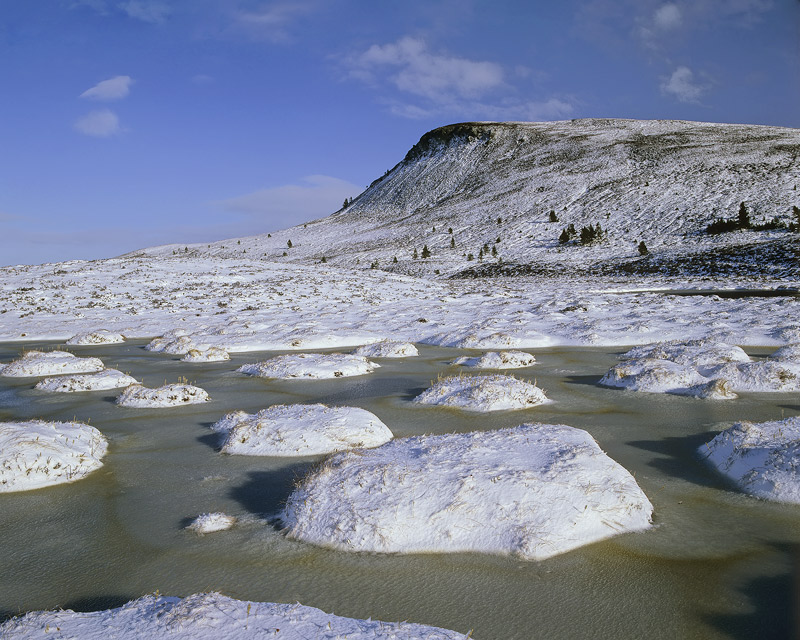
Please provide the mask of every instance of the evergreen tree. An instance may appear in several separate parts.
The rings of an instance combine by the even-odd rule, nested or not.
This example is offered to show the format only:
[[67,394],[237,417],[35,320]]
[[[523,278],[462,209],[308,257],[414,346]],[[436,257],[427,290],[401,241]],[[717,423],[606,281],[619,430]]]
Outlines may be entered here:
[[412,259],[417,260],[419,256],[418,255],[417,249],[415,248],[412,255]]
[[497,257],[498,253],[497,252],[496,246],[493,246],[492,249],[491,253],[493,257]]
[[741,202],[738,213],[738,227],[742,229],[748,229],[752,226],[747,208],[744,202]]
[[431,253],[427,246],[428,245],[424,245],[422,251],[421,257],[424,259],[431,257]]
[[640,242],[637,247],[639,254],[643,256],[648,254],[650,252],[649,251],[646,246],[644,241],[640,241]]
[[327,262],[327,258],[324,256],[322,256],[321,261],[321,263],[325,263]]
[[451,248],[455,248],[455,241],[453,237],[451,237],[450,246]]
[[394,256],[393,259],[393,263],[397,263],[398,261],[396,256]]
[[559,219],[554,210],[551,210],[549,214],[549,218],[550,222],[558,222]]
[[473,254],[472,253],[468,253],[467,255],[467,259],[468,261],[472,261],[474,258]]
[[290,240],[288,240],[287,245],[288,248],[292,248],[293,246],[292,241]]

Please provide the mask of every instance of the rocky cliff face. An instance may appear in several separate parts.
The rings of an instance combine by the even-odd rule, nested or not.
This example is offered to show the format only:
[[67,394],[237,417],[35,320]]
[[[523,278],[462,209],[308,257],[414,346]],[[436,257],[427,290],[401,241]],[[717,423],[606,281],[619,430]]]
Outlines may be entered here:
[[[546,123],[461,123],[428,131],[399,164],[371,184],[350,206],[329,217],[279,233],[201,247],[195,250],[228,255],[244,247],[251,256],[270,259],[312,261],[321,259],[344,266],[376,267],[413,273],[468,274],[508,272],[513,264],[518,272],[570,267],[600,269],[622,267],[638,269],[685,268],[693,263],[682,258],[722,252],[718,259],[695,261],[698,272],[735,261],[739,246],[753,259],[735,268],[768,268],[773,276],[797,261],[800,235],[781,228],[794,222],[792,206],[800,206],[800,130],[774,127],[663,121],[601,120],[596,119]],[[735,218],[743,201],[755,226],[777,221],[779,229],[709,235],[704,229],[716,218]],[[603,240],[583,246],[578,239],[559,243],[561,232],[571,224],[577,231],[600,224]],[[651,254],[642,258],[636,247],[643,240]],[[420,254],[426,245],[432,256],[423,261]],[[769,257],[769,265],[757,265],[762,255]]]

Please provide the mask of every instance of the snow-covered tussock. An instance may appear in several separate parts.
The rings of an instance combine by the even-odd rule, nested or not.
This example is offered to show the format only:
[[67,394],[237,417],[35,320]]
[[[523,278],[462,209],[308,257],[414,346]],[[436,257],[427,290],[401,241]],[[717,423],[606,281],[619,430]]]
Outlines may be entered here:
[[116,403],[121,406],[136,408],[165,408],[205,402],[211,399],[205,390],[195,386],[186,384],[169,384],[155,389],[137,385],[130,386],[117,398]]
[[40,420],[0,423],[0,492],[22,491],[79,480],[103,465],[101,461],[107,450],[107,441],[97,429],[85,424],[74,422],[48,422]]
[[85,358],[78,357],[68,352],[60,351],[43,352],[37,351],[28,351],[20,358],[0,368],[0,375],[8,377],[24,377],[49,376],[63,374],[85,373],[101,371],[105,368],[101,360],[93,357]]
[[283,640],[298,640],[347,638],[351,640],[466,640],[467,636],[453,631],[407,622],[395,623],[341,617],[299,604],[279,604],[236,600],[217,593],[200,593],[183,598],[148,595],[114,609],[85,613],[68,610],[32,612],[0,624],[0,635],[18,640],[34,640],[54,638],[79,638],[83,640],[151,640],[165,638],[176,640],[250,640],[256,638],[279,638]]
[[211,347],[206,350],[190,349],[181,360],[184,362],[191,362],[195,363],[208,362],[225,361],[230,359],[228,352],[221,348],[217,347]]
[[415,403],[423,404],[456,407],[473,411],[491,411],[527,408],[549,402],[544,392],[534,384],[507,375],[493,375],[467,376],[453,376],[442,379],[414,399]]
[[739,347],[718,342],[702,340],[693,340],[686,342],[674,341],[633,348],[621,357],[621,362],[606,373],[599,383],[604,386],[624,388],[637,391],[677,394],[716,399],[736,398],[735,392],[783,392],[800,390],[800,359],[796,359],[799,353],[791,349],[779,350],[774,356],[766,360],[754,361]]
[[136,379],[115,369],[106,369],[97,373],[50,377],[41,380],[34,388],[38,390],[54,392],[73,392],[105,390],[127,387],[139,383]]
[[210,533],[230,529],[236,522],[236,517],[219,512],[207,513],[199,515],[185,528],[199,534]]
[[355,448],[378,446],[392,439],[392,433],[378,417],[363,409],[352,407],[331,407],[321,404],[307,405],[275,405],[251,415],[241,411],[228,414],[212,426],[213,430],[223,433],[225,437],[220,451],[230,454],[276,456],[296,456],[315,455]]
[[541,559],[627,531],[648,529],[653,507],[629,473],[603,453],[588,432],[563,425],[526,424],[512,429],[398,439],[376,449],[336,454],[305,479],[289,498],[281,517],[290,538],[350,551],[397,552],[475,552],[518,555],[526,559]]
[[242,366],[236,371],[259,377],[289,379],[297,378],[322,379],[364,375],[381,366],[361,356],[335,353],[331,354],[308,354],[302,353],[278,356],[262,362]]
[[500,352],[489,352],[477,357],[458,357],[452,364],[481,369],[508,369],[529,367],[535,364],[535,357],[531,354],[519,351],[502,351]]
[[406,342],[397,342],[386,340],[375,343],[361,346],[352,351],[354,355],[365,357],[386,358],[397,358],[418,356],[418,350],[412,343]]
[[159,353],[165,353],[173,355],[185,355],[191,350],[197,348],[194,342],[185,330],[175,330],[163,336],[154,339],[145,347],[147,350]]
[[66,341],[66,345],[93,345],[112,344],[124,342],[125,338],[122,334],[104,329],[98,329],[96,330],[84,332],[77,334]]
[[760,423],[741,422],[722,432],[705,445],[699,448],[700,454],[722,473],[730,478],[745,492],[758,497],[778,501],[800,504],[800,418],[795,417],[782,420]]

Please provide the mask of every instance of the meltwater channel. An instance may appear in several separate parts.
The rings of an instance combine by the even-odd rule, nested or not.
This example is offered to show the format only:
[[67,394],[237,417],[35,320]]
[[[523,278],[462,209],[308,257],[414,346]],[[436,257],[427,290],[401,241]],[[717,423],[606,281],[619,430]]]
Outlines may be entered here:
[[[412,405],[411,400],[441,374],[455,374],[454,357],[477,352],[419,346],[421,357],[377,360],[382,368],[367,376],[326,381],[278,381],[253,378],[234,372],[241,364],[263,360],[277,352],[235,354],[229,362],[194,364],[144,350],[144,341],[119,345],[69,348],[78,356],[92,355],[154,387],[184,378],[210,392],[212,402],[169,409],[124,409],[113,404],[117,391],[58,394],[33,391],[35,379],[0,378],[0,420],[50,419],[86,421],[101,430],[111,443],[102,469],[76,483],[26,492],[0,494],[0,614],[4,617],[32,610],[61,607],[84,611],[108,608],[151,592],[181,596],[212,589],[243,600],[302,603],[344,616],[424,623],[466,632],[479,639],[584,638],[787,638],[796,633],[800,596],[800,507],[757,500],[741,493],[699,459],[695,449],[737,420],[764,421],[800,415],[799,394],[746,394],[727,402],[600,388],[595,383],[614,364],[621,349],[558,348],[533,350],[538,364],[512,373],[535,382],[556,402],[532,409],[484,414]],[[251,413],[274,404],[315,402],[362,407],[376,414],[397,436],[504,428],[527,422],[561,423],[588,430],[604,450],[632,473],[655,507],[653,530],[623,535],[539,562],[476,554],[384,555],[335,551],[289,540],[269,521],[292,489],[293,483],[320,459],[222,456],[209,426],[227,412],[240,409]],[[231,530],[200,536],[183,529],[193,517],[215,510],[241,517],[244,523]],[[23,344],[0,343],[0,363],[19,357]],[[24,348],[52,349],[63,345],[52,343],[24,344]],[[751,348],[750,355],[766,356],[770,349]]]

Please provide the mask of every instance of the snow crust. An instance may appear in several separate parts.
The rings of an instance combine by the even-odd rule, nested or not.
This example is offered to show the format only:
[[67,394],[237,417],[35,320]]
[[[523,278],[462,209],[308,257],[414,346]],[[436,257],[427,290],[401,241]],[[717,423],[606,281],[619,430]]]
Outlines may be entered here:
[[206,402],[211,399],[205,390],[195,386],[186,384],[170,384],[154,389],[145,387],[137,384],[127,387],[117,399],[115,403],[123,407],[142,408],[164,408]]
[[125,339],[123,335],[106,329],[99,329],[88,331],[77,334],[65,341],[67,345],[93,345],[112,344],[124,342]]
[[412,343],[406,342],[398,342],[386,340],[358,347],[353,351],[353,355],[365,357],[386,358],[397,358],[418,356],[418,350]]
[[236,517],[219,512],[205,513],[200,515],[191,522],[186,528],[199,534],[205,534],[230,529],[236,522]]
[[24,377],[49,376],[63,374],[84,373],[102,371],[105,367],[101,360],[93,357],[83,358],[78,357],[68,352],[60,351],[43,352],[39,351],[28,351],[20,358],[0,368],[0,375],[8,377]]
[[79,480],[102,466],[101,460],[107,449],[107,441],[97,429],[86,424],[75,422],[48,422],[40,420],[21,422],[0,422],[0,492],[24,491]]
[[321,404],[274,405],[255,414],[239,411],[228,414],[211,427],[224,435],[221,451],[229,454],[275,456],[300,456],[324,454],[347,449],[379,446],[390,440],[394,435],[377,416],[363,409],[352,407],[331,407]]
[[73,392],[105,390],[127,387],[131,385],[140,384],[136,379],[115,369],[105,369],[97,373],[50,377],[41,380],[34,388],[38,390],[54,392]]
[[746,493],[769,500],[800,504],[800,417],[760,423],[740,422],[719,434],[698,450],[701,456],[722,473],[731,479]]
[[278,356],[262,362],[244,365],[236,371],[255,376],[268,378],[291,379],[297,378],[322,379],[366,375],[381,366],[362,356],[335,353],[329,354],[312,354],[302,353]]
[[739,347],[719,342],[703,340],[695,340],[686,342],[673,341],[633,348],[621,356],[622,362],[608,371],[599,383],[604,386],[624,388],[629,390],[697,396],[702,398],[723,399],[737,398],[735,392],[784,392],[800,390],[800,350],[782,349],[766,360],[754,361]]
[[519,351],[503,351],[499,352],[489,352],[477,357],[460,357],[453,361],[453,364],[468,367],[480,369],[509,369],[529,367],[535,364],[535,357],[531,354]]
[[544,392],[533,384],[510,376],[496,374],[492,375],[468,376],[452,376],[440,380],[412,401],[421,404],[455,407],[472,411],[485,412],[527,408],[549,402]]
[[196,363],[201,362],[206,362],[225,361],[230,359],[229,354],[225,350],[218,347],[210,347],[206,350],[202,351],[198,349],[190,349],[181,360],[185,362],[192,362]]
[[517,555],[530,560],[543,559],[627,531],[641,531],[651,526],[652,506],[631,475],[601,451],[588,432],[563,425],[525,424],[511,429],[397,439],[375,449],[333,455],[294,490],[281,516],[289,536],[306,542],[352,551],[419,553],[448,552],[474,552]]
[[249,640],[256,638],[279,638],[283,640],[335,639],[364,640],[466,640],[467,636],[453,631],[408,622],[388,623],[370,619],[364,620],[342,617],[300,604],[283,604],[242,601],[213,592],[196,594],[183,598],[149,595],[129,602],[121,607],[102,611],[83,613],[66,610],[32,612],[0,624],[0,635],[19,640],[45,640],[51,638],[79,638],[83,640],[153,640],[167,638],[178,640]]

